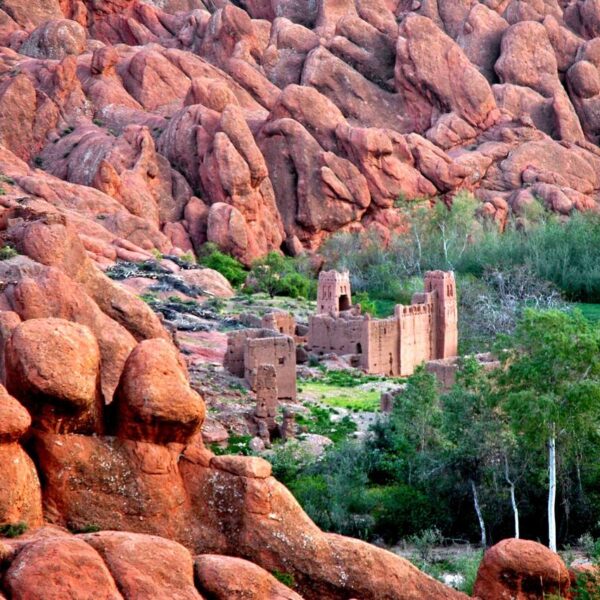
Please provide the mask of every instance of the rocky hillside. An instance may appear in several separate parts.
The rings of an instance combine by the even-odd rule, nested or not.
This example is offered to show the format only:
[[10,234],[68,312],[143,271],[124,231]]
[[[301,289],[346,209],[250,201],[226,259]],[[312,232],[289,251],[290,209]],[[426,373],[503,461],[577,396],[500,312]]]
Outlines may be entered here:
[[482,210],[502,223],[510,210],[520,212],[535,195],[560,214],[596,207],[600,194],[600,12],[597,0],[236,0],[2,0],[0,14],[0,166],[4,207],[20,205],[63,214],[76,228],[89,254],[99,263],[144,256],[153,249],[164,253],[194,250],[209,239],[247,263],[273,249],[282,248],[291,254],[317,246],[331,232],[375,227],[384,235],[403,224],[393,203],[420,197],[450,196],[460,189],[472,190],[482,202]]

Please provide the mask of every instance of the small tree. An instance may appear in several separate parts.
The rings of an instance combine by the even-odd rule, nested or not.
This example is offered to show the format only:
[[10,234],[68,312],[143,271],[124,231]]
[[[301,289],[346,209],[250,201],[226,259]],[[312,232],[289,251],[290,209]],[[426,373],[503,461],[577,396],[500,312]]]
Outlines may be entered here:
[[556,522],[557,453],[566,457],[570,446],[581,436],[596,435],[600,414],[600,329],[590,324],[579,311],[568,313],[556,310],[540,311],[527,309],[511,337],[501,337],[498,350],[503,366],[497,377],[498,389],[502,403],[516,433],[530,449],[540,451],[547,445],[548,475],[548,536],[550,550],[557,551]]
[[480,530],[481,545],[485,547],[487,543],[487,535],[483,508],[480,498],[480,491],[487,474],[497,468],[500,456],[506,455],[507,445],[506,427],[494,404],[488,376],[474,358],[466,358],[457,375],[457,381],[451,391],[442,398],[443,406],[443,426],[444,436],[447,443],[446,454],[449,464],[468,484]]

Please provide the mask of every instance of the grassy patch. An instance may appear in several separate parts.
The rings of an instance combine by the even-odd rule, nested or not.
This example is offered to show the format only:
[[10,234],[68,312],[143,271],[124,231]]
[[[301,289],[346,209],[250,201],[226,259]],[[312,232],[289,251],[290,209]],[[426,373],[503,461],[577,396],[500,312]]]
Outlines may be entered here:
[[591,322],[596,322],[600,321],[600,304],[586,303],[577,303],[573,306],[580,310],[581,310],[582,314]]
[[14,538],[23,535],[27,531],[28,527],[26,523],[23,522],[0,524],[0,537]]
[[351,410],[374,412],[378,410],[380,398],[380,391],[376,390],[363,390],[355,388],[345,387],[316,381],[308,382],[302,382],[303,394],[310,394],[316,397],[318,401],[329,406],[337,408],[345,408]]
[[460,575],[464,579],[455,588],[469,595],[473,594],[473,589],[477,573],[482,557],[482,551],[474,551],[454,556],[450,556],[435,560],[429,561],[423,561],[419,559],[410,559],[419,569],[436,579],[443,581],[443,575]]
[[210,444],[210,448],[213,453],[218,456],[221,455],[241,455],[248,456],[252,454],[249,444],[252,439],[252,436],[235,436],[231,435],[228,440],[228,444],[226,447],[222,447],[217,444]]
[[312,405],[310,408],[310,415],[296,415],[296,421],[300,426],[305,426],[309,433],[321,435],[329,438],[335,443],[342,442],[357,430],[357,425],[348,415],[335,421],[332,417],[336,410]]
[[275,578],[281,583],[289,588],[294,589],[295,585],[295,580],[293,575],[291,574],[275,570],[272,573]]

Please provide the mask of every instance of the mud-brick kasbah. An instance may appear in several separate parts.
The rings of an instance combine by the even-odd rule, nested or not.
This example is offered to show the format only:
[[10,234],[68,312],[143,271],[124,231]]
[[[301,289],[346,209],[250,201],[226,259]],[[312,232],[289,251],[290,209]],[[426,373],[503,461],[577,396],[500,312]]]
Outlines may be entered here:
[[308,345],[311,351],[320,354],[357,355],[359,367],[368,373],[393,376],[409,376],[419,364],[433,360],[450,358],[457,355],[457,312],[455,279],[452,272],[433,271],[425,274],[425,291],[414,295],[410,306],[397,305],[393,316],[386,319],[373,319],[370,315],[361,313],[360,306],[352,307],[350,278],[348,272],[327,271],[320,273],[316,315],[311,317],[309,324]]
[[290,314],[283,312],[269,313],[262,318],[259,326],[229,333],[225,366],[233,374],[246,379],[252,390],[261,396],[263,392],[271,394],[272,390],[263,390],[261,368],[266,364],[275,368],[275,394],[278,401],[296,400],[296,362],[297,344],[302,344],[310,352],[321,357],[330,354],[346,357],[349,363],[367,373],[390,376],[409,376],[417,366],[423,363],[443,381],[445,370],[455,371],[454,359],[457,354],[457,312],[455,279],[452,272],[433,271],[425,274],[424,292],[414,294],[411,305],[396,305],[393,317],[378,320],[362,312],[360,304],[353,305],[349,272],[323,271],[319,277],[316,314],[310,317],[307,331],[303,331]]

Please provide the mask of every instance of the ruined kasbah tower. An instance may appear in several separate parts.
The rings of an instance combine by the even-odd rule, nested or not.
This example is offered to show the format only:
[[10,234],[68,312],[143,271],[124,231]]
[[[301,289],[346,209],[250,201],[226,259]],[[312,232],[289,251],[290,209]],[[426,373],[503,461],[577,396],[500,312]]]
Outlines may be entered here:
[[457,355],[458,325],[455,278],[452,272],[433,271],[425,274],[424,291],[413,296],[411,305],[396,305],[393,318],[375,319],[362,314],[359,306],[352,306],[349,272],[328,271],[320,273],[317,303],[317,314],[310,318],[308,344],[311,351],[322,355],[331,353],[350,357],[352,363],[369,373],[393,376],[409,376],[418,365],[428,361],[453,357]]

